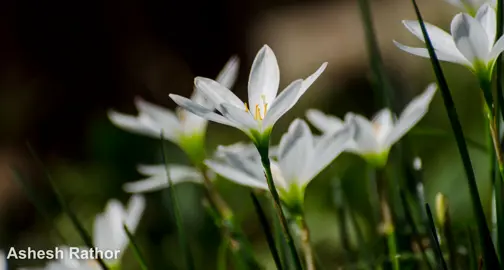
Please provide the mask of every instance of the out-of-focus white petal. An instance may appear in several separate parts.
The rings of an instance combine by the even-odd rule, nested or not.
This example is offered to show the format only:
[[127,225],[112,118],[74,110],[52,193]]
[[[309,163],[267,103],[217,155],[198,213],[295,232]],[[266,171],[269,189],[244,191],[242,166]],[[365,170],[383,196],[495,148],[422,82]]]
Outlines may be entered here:
[[216,81],[226,88],[229,89],[233,88],[234,85],[238,76],[238,73],[240,62],[239,58],[236,56],[232,56],[228,61],[224,67],[220,72],[216,79]]
[[264,173],[263,168],[260,162],[260,157],[257,151],[251,156],[247,156],[239,154],[241,153],[232,152],[227,149],[224,150],[221,148],[222,153],[224,161],[231,166],[247,174],[256,179],[260,179],[264,178]]
[[[145,179],[133,182],[127,183],[122,187],[126,192],[133,193],[138,193],[151,192],[163,189],[169,187],[169,185],[165,165],[139,165],[138,170],[140,173],[149,177]],[[202,183],[203,179],[201,174],[199,171],[192,167],[181,165],[172,165],[174,164],[168,166],[171,180],[173,184],[176,184],[186,182]]]
[[394,127],[394,120],[392,114],[392,112],[387,108],[381,110],[376,114],[372,120],[373,127],[375,132],[375,136],[379,143],[379,144],[383,144]]
[[349,126],[344,126],[344,127],[335,132],[329,133],[324,134],[320,139],[316,141],[313,152],[315,153],[312,157],[312,159],[308,161],[309,164],[308,169],[304,173],[300,179],[304,182],[300,183],[305,186],[312,180],[336,158],[344,151],[346,150],[350,143],[354,132],[353,127]]
[[[428,23],[424,23],[426,29],[432,44],[435,50],[443,53],[457,59],[463,58],[462,54],[459,51],[452,37],[446,32],[438,27]],[[418,38],[424,42],[425,42],[421,29],[420,25],[418,21],[408,20],[404,20],[403,23],[408,30]]]
[[282,137],[280,141],[278,157],[278,162],[284,178],[288,183],[292,183],[292,181],[300,181],[300,178],[305,170],[309,166],[309,162],[312,158],[313,152],[313,138],[310,130],[306,122],[300,119],[295,119],[289,127],[287,132]]
[[268,190],[268,186],[264,177],[260,179],[253,177],[246,172],[240,170],[232,166],[218,162],[210,160],[206,160],[205,163],[208,167],[216,173],[238,184],[261,189]]
[[344,124],[342,120],[334,116],[328,115],[318,110],[314,109],[309,109],[306,113],[306,117],[311,124],[316,128],[322,132],[324,133],[329,132],[329,133],[334,132],[343,128]]
[[486,61],[490,51],[490,47],[487,35],[485,31],[479,22],[468,14],[459,13],[453,18],[451,25],[451,32],[456,46],[460,52],[464,55],[466,59],[473,63],[478,60],[482,61]]
[[221,112],[224,117],[239,125],[241,130],[246,131],[249,129],[258,129],[258,123],[253,117],[250,113],[233,105],[224,103],[220,105],[218,110]]
[[497,41],[493,47],[489,55],[488,60],[495,59],[499,56],[499,54],[503,52],[504,50],[504,36],[501,36]]
[[104,212],[99,214],[96,216],[93,228],[93,238],[95,246],[103,250],[115,250],[120,248],[124,240],[125,235],[122,229],[124,225],[122,225],[125,220],[126,213],[120,201],[115,199],[111,199],[107,204]]
[[377,141],[375,136],[374,129],[372,123],[362,116],[348,113],[345,118],[345,123],[354,126],[354,134],[353,138],[355,149],[351,149],[359,154],[374,153],[382,151]]
[[488,49],[489,51],[494,43],[496,34],[496,15],[495,11],[489,4],[485,3],[479,8],[475,17],[476,19],[481,25],[485,31],[487,35],[489,48]]
[[324,62],[315,72],[304,80],[303,79],[303,84],[300,91],[298,96],[297,99],[299,99],[306,91],[318,78],[326,68],[328,63],[326,62]]
[[269,127],[274,125],[276,121],[280,118],[290,109],[295,105],[299,95],[298,95],[302,88],[303,80],[299,79],[299,80],[294,81],[282,91],[274,101],[267,113],[264,119],[263,123],[263,127]]
[[[467,66],[472,67],[472,63],[467,60],[462,54],[458,53],[457,55],[448,54],[444,53],[446,52],[435,50],[437,58],[442,61],[444,61],[463,65]],[[420,48],[407,46],[393,40],[394,44],[400,49],[408,53],[418,56],[426,58],[430,58],[430,56],[427,49],[425,48]]]
[[396,123],[394,128],[387,139],[385,145],[390,146],[396,142],[415,125],[418,123],[427,112],[430,104],[436,92],[437,85],[432,82],[422,94],[414,98],[408,105],[404,110]]
[[279,69],[276,57],[274,53],[268,45],[264,45],[257,54],[253,62],[248,83],[248,96],[249,106],[253,107],[259,104],[262,108],[263,100],[264,95],[264,103],[271,103],[276,97],[279,86],[279,82],[280,78]]
[[237,125],[231,121],[224,117],[216,113],[211,110],[193,102],[193,101],[181,96],[173,94],[170,94],[169,97],[176,103],[181,107],[187,110],[192,113],[200,116],[211,121],[230,126],[237,127]]
[[175,114],[171,111],[167,109],[162,107],[146,101],[140,97],[136,97],[134,101],[135,105],[141,114],[143,112],[148,115],[152,118],[154,122],[158,123],[163,128],[169,127],[173,127],[175,129],[180,129],[180,125],[179,120]]
[[205,96],[214,103],[216,108],[218,109],[218,105],[224,103],[228,103],[238,107],[245,107],[244,103],[231,91],[217,82],[211,79],[202,77],[196,77],[194,81],[196,88],[204,93]]
[[159,139],[162,130],[166,139],[176,142],[178,139],[176,132],[179,125],[170,127],[166,126],[162,126],[154,121],[150,116],[143,112],[142,112],[137,116],[133,116],[124,114],[111,110],[108,113],[108,117],[113,124],[127,131]]

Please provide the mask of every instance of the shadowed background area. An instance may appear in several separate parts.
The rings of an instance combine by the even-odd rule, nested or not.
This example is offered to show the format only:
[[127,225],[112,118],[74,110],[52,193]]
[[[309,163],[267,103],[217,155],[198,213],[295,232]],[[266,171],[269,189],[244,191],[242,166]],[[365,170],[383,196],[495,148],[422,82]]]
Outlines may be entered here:
[[[234,91],[240,97],[245,97],[249,70],[254,56],[264,43],[270,45],[279,60],[282,89],[294,79],[306,77],[324,61],[330,62],[328,68],[291,112],[279,122],[274,131],[275,144],[294,117],[303,117],[306,109],[314,107],[341,117],[349,110],[369,116],[377,111],[369,77],[369,68],[365,42],[357,1],[300,1],[296,0],[244,1],[221,0],[205,1],[116,0],[75,2],[61,1],[6,0],[0,3],[0,218],[0,242],[3,248],[16,247],[48,248],[60,243],[52,227],[56,226],[73,245],[83,244],[63,213],[43,171],[50,172],[64,196],[86,226],[91,229],[93,218],[111,197],[124,201],[129,197],[121,188],[124,183],[142,178],[136,171],[137,164],[154,164],[162,161],[158,141],[126,132],[113,126],[107,118],[107,110],[113,108],[122,112],[136,114],[133,101],[136,96],[172,109],[176,106],[168,97],[169,92],[189,96],[192,91],[194,76],[214,77],[232,54],[241,58],[240,75]],[[309,186],[306,201],[308,225],[312,228],[315,251],[330,270],[348,259],[338,234],[339,224],[329,186],[339,182],[348,198],[348,206],[363,223],[369,213],[369,201],[363,190],[365,181],[364,162],[354,155],[344,154]],[[423,159],[425,190],[429,202],[437,191],[445,192],[451,203],[453,220],[472,221],[466,182],[441,99],[437,94],[427,116],[407,137],[412,154]],[[403,53],[392,44],[393,39],[409,44],[418,44],[402,25],[401,20],[415,18],[410,1],[372,0],[375,25],[385,64],[396,90],[397,102],[401,108],[434,79],[428,61]],[[174,221],[163,192],[148,193],[148,206],[137,233],[138,240],[154,269],[183,269]],[[216,253],[220,242],[219,232],[201,204],[203,189],[197,185],[188,183],[179,186],[177,192],[198,269],[214,269]],[[446,63],[446,71],[467,137],[481,144],[485,143],[481,104],[477,85],[466,69]],[[221,180],[218,187],[235,212],[260,259],[272,269],[273,265],[246,188]],[[430,0],[420,2],[425,20],[449,30],[450,19],[457,11],[445,2]],[[488,158],[482,150],[470,148],[486,210],[490,207],[490,188],[487,173]],[[207,146],[210,154],[216,145],[248,140],[239,131],[210,123]],[[30,185],[41,199],[38,206],[48,213],[42,213],[32,204],[19,184],[20,179]],[[167,142],[169,162],[187,164],[187,159],[179,148]],[[445,130],[446,136],[427,135],[422,129]],[[45,165],[40,165],[27,149],[28,141]],[[355,233],[350,229],[351,253],[356,250]],[[127,268],[137,268],[132,256],[125,256]],[[41,265],[35,261],[12,261],[17,265]]]

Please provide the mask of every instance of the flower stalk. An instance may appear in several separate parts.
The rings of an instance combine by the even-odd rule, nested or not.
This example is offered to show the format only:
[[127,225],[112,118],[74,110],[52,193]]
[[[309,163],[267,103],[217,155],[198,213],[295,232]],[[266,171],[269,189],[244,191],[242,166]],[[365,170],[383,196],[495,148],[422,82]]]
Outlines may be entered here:
[[263,166],[265,175],[267,181],[268,187],[271,193],[273,199],[274,205],[275,210],[279,218],[281,227],[283,233],[288,246],[295,265],[296,269],[301,270],[303,269],[296,249],[292,235],[290,234],[289,227],[287,220],[283,212],[279,195],[275,186],[271,169],[271,165],[269,157],[269,136],[268,139],[264,140],[257,141],[260,143],[256,143],[256,146],[261,158],[261,162]]
[[309,228],[308,227],[305,219],[304,214],[302,215],[298,215],[296,218],[296,222],[300,230],[300,235],[302,248],[304,253],[305,261],[307,270],[315,270],[315,265],[313,253],[311,245]]

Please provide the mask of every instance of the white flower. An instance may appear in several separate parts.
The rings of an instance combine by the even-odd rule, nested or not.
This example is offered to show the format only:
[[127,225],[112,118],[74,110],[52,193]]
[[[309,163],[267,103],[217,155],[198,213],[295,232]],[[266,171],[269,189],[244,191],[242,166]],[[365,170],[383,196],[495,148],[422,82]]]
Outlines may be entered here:
[[102,250],[120,250],[122,255],[124,252],[129,242],[129,239],[124,231],[123,224],[126,224],[131,233],[134,233],[144,212],[146,202],[144,197],[140,195],[133,195],[130,199],[126,208],[123,206],[121,202],[115,199],[111,199],[107,204],[104,212],[97,215],[94,222],[93,233],[93,238],[95,247]]
[[[313,179],[338,156],[341,152],[345,150],[352,135],[351,127],[346,127],[339,131],[331,134],[327,134],[315,140],[307,124],[303,120],[297,119],[290,126],[287,133],[283,135],[278,148],[278,156],[277,160],[271,160],[271,168],[273,176],[273,180],[278,190],[280,198],[291,207],[297,207],[301,206],[304,198],[304,191],[309,182]],[[260,154],[256,151],[252,156],[245,156],[221,146],[219,149],[220,155],[224,157],[224,161],[206,160],[205,163],[208,167],[217,173],[239,184],[248,186],[259,189],[268,190],[268,186],[264,174],[260,159]]]
[[[393,144],[400,140],[413,126],[417,124],[428,111],[428,107],[434,95],[437,88],[436,84],[430,84],[424,92],[412,100],[403,111],[398,119],[395,120],[390,110],[386,108],[378,112],[371,121],[360,115],[349,113],[345,116],[345,125],[354,125],[355,131],[353,141],[347,151],[360,155],[373,164],[377,166],[384,166],[387,160],[389,151]],[[312,124],[323,132],[333,132],[340,128],[342,121],[335,117],[327,116],[317,111],[311,110],[306,114]]]
[[496,9],[497,5],[497,1],[495,0],[445,0],[449,3],[461,9],[467,10],[466,11],[470,14],[475,14],[478,9],[484,4],[488,4],[492,6],[492,8]]
[[[138,171],[142,174],[148,176],[147,178],[138,181],[127,183],[122,187],[126,192],[133,193],[139,193],[157,191],[169,187],[168,177],[165,165],[138,165]],[[168,166],[170,178],[173,184],[185,182],[203,183],[203,177],[200,171],[193,167],[181,165],[175,165],[172,164]]]
[[[52,261],[48,262],[44,268],[41,269],[50,270],[101,270],[102,268],[97,261],[89,259],[90,260],[81,260],[74,258],[70,257],[70,247],[66,246],[59,247],[59,249],[63,251],[63,257],[57,260]],[[81,247],[81,250],[87,250],[87,247]],[[33,270],[40,268],[26,268]]]
[[[431,24],[425,23],[426,28],[437,56],[440,60],[464,65],[474,72],[481,79],[487,79],[491,77],[492,72],[496,59],[504,49],[504,40],[501,36],[495,43],[496,37],[496,15],[494,9],[487,4],[483,4],[479,9],[474,19],[469,14],[461,13],[457,14],[453,19],[451,25],[451,35],[439,28]],[[429,54],[426,48],[415,48],[403,45],[395,41],[394,42],[399,48],[409,53],[419,56],[428,58]],[[424,41],[420,26],[417,21],[402,21],[407,29],[420,39]]]
[[248,103],[244,103],[232,92],[225,86],[211,79],[200,77],[195,78],[195,82],[196,88],[202,92],[214,106],[220,114],[214,112],[213,107],[206,107],[178,95],[170,94],[170,97],[180,106],[195,114],[199,115],[209,120],[237,128],[245,132],[257,144],[259,140],[266,137],[268,138],[274,123],[289,110],[292,108],[312,83],[316,80],[326,67],[327,63],[325,63],[313,74],[304,80],[299,79],[293,82],[288,86],[277,96],[280,78],[277,60],[272,50],[266,44],[257,54],[251,68],[248,85]]
[[[207,120],[196,115],[189,113],[181,108],[177,108],[175,113],[165,108],[148,102],[140,98],[135,98],[135,104],[139,112],[138,116],[133,116],[124,114],[111,110],[108,113],[109,118],[115,125],[128,131],[148,136],[159,139],[162,131],[164,137],[169,140],[178,145],[191,156],[196,152],[201,151],[207,125]],[[227,63],[218,76],[217,81],[229,88],[233,86],[236,80],[238,72],[239,62],[238,58],[232,57]],[[194,91],[191,99],[194,103],[211,108],[212,106],[199,91]],[[193,158],[202,158],[201,155]]]

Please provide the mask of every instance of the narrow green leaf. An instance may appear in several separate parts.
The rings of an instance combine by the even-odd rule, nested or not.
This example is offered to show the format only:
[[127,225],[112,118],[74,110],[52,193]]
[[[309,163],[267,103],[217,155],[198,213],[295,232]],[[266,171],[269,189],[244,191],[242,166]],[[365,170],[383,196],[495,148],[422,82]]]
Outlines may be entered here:
[[167,178],[169,186],[166,190],[171,206],[172,206],[178,233],[179,241],[180,246],[183,251],[186,264],[186,269],[193,270],[195,269],[194,261],[192,255],[185,230],[180,213],[180,211],[177,197],[175,193],[174,187],[169,171],[169,166],[167,162],[166,153],[164,145],[164,136],[161,132],[160,144],[161,142],[162,155],[163,163],[166,169]]
[[500,175],[498,174],[497,178],[494,185],[495,195],[496,210],[497,224],[497,245],[501,259],[504,259],[504,187],[502,179],[500,179]]
[[436,227],[435,227],[433,218],[432,213],[428,204],[425,204],[425,206],[429,221],[430,234],[431,238],[431,243],[433,247],[436,257],[438,261],[438,267],[441,267],[441,269],[446,270],[448,269],[445,261],[443,255],[437,235]]
[[411,213],[411,208],[406,198],[406,195],[403,190],[401,190],[400,195],[402,204],[405,208],[405,216],[412,230],[413,238],[419,248],[421,252],[422,257],[425,264],[429,270],[433,270],[433,268],[429,259],[426,253],[426,251],[422,243],[420,234],[417,226]]
[[478,262],[479,258],[473,234],[471,229],[469,227],[467,230],[468,237],[468,241],[469,243],[468,248],[469,252],[468,253],[470,264],[471,269],[477,269],[478,266]]
[[276,267],[281,270],[283,269],[281,261],[280,256],[277,250],[276,245],[272,231],[267,219],[266,215],[257,197],[254,192],[250,193],[254,207],[259,219],[266,237],[267,242],[271,253],[275,263]]
[[457,144],[463,163],[469,187],[471,198],[480,236],[480,241],[483,251],[485,263],[487,269],[500,269],[500,264],[495,251],[489,229],[485,217],[482,206],[470,157],[465,141],[463,132],[449,88],[428,34],[420,12],[416,2],[416,0],[412,0],[417,18],[421,27],[422,32],[430,57],[432,66],[437,78],[438,84],[442,94],[444,103],[456,140]]
[[217,270],[227,270],[227,260],[228,246],[228,242],[226,238],[223,238],[219,246],[217,253]]
[[126,224],[123,223],[123,227],[127,236],[129,240],[129,244],[133,251],[135,255],[135,257],[140,266],[142,270],[148,270],[148,268],[146,264],[146,261],[139,248],[135,240],[133,235],[130,231]]
[[[85,244],[88,248],[93,249],[94,247],[93,240],[86,231],[81,223],[78,219],[76,215],[71,208],[67,203],[49,172],[46,168],[43,163],[29,143],[27,143],[27,147],[31,154],[38,164],[46,176],[55,194],[58,201],[61,206],[63,211],[67,214],[78,233]],[[104,270],[108,270],[109,269],[100,256],[97,256],[96,260],[99,264]]]
[[365,33],[367,50],[372,71],[372,76],[376,93],[379,98],[380,102],[377,106],[381,108],[383,106],[391,108],[394,112],[396,109],[393,105],[393,91],[385,72],[382,59],[376,37],[375,31],[373,25],[370,5],[368,0],[358,0]]

